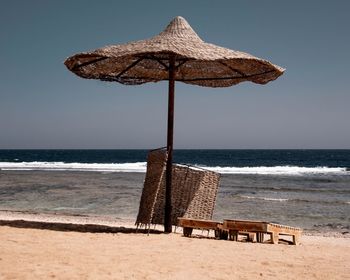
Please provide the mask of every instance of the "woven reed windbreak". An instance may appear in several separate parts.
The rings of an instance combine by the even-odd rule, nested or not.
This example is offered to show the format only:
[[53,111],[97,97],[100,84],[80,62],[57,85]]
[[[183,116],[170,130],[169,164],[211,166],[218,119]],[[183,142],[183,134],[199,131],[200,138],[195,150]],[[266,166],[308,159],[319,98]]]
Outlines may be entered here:
[[[177,225],[177,219],[180,217],[211,220],[213,215],[219,183],[220,175],[214,172],[176,164],[173,164],[172,199],[172,212],[171,221],[173,225]],[[166,150],[156,150],[149,153],[146,176],[136,223],[137,226],[155,224],[164,224],[165,188]]]
[[147,225],[151,224],[153,215],[154,215],[155,204],[157,200],[157,196],[161,187],[161,185],[165,177],[167,154],[166,150],[161,149],[151,151],[148,155],[146,175],[142,194],[137,218],[136,223],[137,226],[142,225]]

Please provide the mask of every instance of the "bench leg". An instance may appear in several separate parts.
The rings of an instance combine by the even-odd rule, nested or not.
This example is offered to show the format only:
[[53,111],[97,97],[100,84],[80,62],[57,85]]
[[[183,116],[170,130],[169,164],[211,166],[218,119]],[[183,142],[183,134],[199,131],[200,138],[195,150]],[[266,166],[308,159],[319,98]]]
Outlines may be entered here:
[[256,238],[258,243],[263,243],[264,241],[264,233],[262,232],[257,232],[256,234]]
[[218,231],[217,239],[223,240],[227,240],[228,238],[229,233],[228,232],[227,230],[218,229],[217,231]]
[[228,238],[228,231],[226,230],[221,230],[220,235],[220,239],[225,240],[229,239]]
[[298,245],[300,242],[300,235],[299,234],[295,234],[294,236],[293,234],[293,245]]
[[238,231],[233,230],[229,230],[229,240],[236,241],[238,241]]
[[227,240],[228,236],[228,231],[220,229],[216,229],[215,232],[215,238],[218,239],[223,240]]
[[270,233],[272,243],[274,244],[278,244],[279,240],[279,234],[275,232],[271,232],[273,233]]
[[192,228],[184,227],[183,230],[183,235],[186,237],[190,237],[192,233],[193,229]]
[[247,240],[249,242],[254,242],[254,240],[255,234],[253,233],[248,233]]

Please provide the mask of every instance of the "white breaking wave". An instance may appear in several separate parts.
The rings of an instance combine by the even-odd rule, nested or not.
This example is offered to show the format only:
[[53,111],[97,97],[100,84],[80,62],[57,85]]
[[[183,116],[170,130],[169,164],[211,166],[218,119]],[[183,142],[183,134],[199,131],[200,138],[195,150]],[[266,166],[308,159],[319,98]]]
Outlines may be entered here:
[[54,162],[0,162],[0,170],[33,170],[56,171],[86,171],[109,172],[146,172],[146,162],[124,163],[76,163]]
[[[145,173],[147,164],[146,162],[125,163],[76,163],[54,162],[0,162],[0,170],[34,170],[57,171],[85,171],[108,172],[132,172]],[[217,167],[197,166],[198,168],[202,168],[224,174],[245,174],[268,175],[307,175],[318,174],[341,175],[349,175],[350,173],[346,168],[336,167],[309,167],[287,166],[279,166],[267,167],[263,166],[257,167]]]
[[275,166],[271,167],[262,166],[258,167],[205,167],[209,170],[217,172],[223,174],[248,174],[271,175],[298,175],[319,174],[324,174],[345,175],[350,173],[345,168],[337,167],[309,167],[287,166]]
[[290,200],[288,199],[281,198],[277,198],[261,197],[245,196],[244,196],[241,196],[241,198],[252,199],[264,200],[269,201],[277,201],[282,202]]

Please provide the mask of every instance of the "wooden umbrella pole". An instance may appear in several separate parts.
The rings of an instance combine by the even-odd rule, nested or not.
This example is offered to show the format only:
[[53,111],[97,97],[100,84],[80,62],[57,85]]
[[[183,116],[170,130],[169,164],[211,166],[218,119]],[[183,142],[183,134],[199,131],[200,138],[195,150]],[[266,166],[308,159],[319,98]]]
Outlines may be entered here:
[[165,233],[172,233],[172,218],[171,220],[172,212],[172,203],[171,199],[172,187],[172,172],[173,150],[173,141],[174,119],[174,111],[175,77],[175,55],[171,55],[169,59],[169,79],[168,102],[168,114],[167,137],[167,150],[168,156],[166,168],[166,179],[165,202],[165,206],[164,229]]

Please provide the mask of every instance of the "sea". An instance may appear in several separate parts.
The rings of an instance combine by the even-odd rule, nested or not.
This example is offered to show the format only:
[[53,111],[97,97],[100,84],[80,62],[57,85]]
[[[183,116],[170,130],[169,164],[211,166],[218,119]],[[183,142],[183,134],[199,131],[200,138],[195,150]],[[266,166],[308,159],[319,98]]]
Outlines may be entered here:
[[[217,220],[228,219],[255,220],[266,221],[300,227],[310,233],[350,235],[350,150],[174,150],[174,162],[203,168],[221,173],[220,184],[213,219]],[[122,220],[136,220],[146,169],[147,150],[0,150],[0,210],[25,211],[25,212],[104,216]]]

